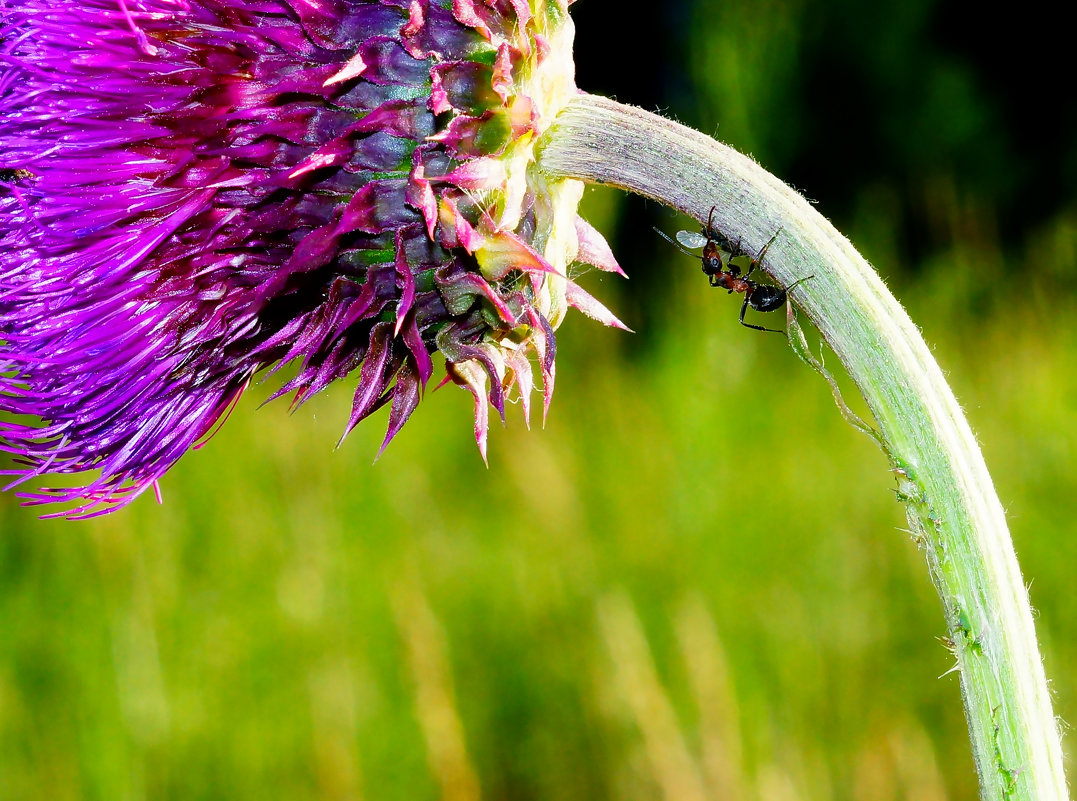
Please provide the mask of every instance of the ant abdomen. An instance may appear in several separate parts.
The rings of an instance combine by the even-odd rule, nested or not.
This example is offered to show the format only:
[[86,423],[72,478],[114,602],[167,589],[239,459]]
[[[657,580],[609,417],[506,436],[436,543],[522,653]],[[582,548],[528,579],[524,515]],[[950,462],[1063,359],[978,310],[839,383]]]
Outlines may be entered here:
[[787,295],[786,290],[778,286],[763,284],[757,284],[752,290],[749,295],[750,306],[754,309],[761,312],[768,312],[776,310],[782,307],[786,301]]

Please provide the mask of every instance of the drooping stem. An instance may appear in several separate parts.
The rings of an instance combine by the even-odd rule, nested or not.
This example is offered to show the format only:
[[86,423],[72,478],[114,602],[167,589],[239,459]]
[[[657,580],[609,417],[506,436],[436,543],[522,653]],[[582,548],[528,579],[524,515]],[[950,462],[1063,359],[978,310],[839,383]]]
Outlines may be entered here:
[[984,799],[1066,800],[1060,739],[1036,642],[1031,610],[1003,513],[982,456],[964,416],[919,331],[867,262],[804,198],[747,157],[695,131],[651,113],[595,96],[581,95],[563,110],[541,144],[538,167],[552,177],[570,177],[623,188],[649,197],[705,221],[714,205],[716,228],[753,252],[781,229],[767,256],[766,268],[784,286],[812,273],[816,277],[793,290],[797,306],[807,314],[845,367],[871,409],[898,480],[900,493],[944,606],[948,632],[960,672],[965,708]]

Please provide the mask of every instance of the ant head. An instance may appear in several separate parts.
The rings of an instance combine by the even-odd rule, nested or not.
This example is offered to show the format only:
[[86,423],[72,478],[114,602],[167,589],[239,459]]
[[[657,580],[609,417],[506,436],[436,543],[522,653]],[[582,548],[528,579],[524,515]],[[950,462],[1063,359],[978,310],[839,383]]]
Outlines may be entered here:
[[723,272],[723,260],[718,245],[712,240],[708,240],[703,250],[702,259],[702,272],[710,278]]

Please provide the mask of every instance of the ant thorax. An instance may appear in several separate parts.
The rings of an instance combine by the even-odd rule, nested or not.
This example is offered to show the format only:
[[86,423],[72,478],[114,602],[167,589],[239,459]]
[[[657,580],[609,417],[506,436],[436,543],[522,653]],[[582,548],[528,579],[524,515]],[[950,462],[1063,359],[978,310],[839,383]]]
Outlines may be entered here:
[[733,292],[734,288],[732,282],[737,279],[728,272],[723,271],[709,275],[711,278],[711,286],[718,288],[722,288]]

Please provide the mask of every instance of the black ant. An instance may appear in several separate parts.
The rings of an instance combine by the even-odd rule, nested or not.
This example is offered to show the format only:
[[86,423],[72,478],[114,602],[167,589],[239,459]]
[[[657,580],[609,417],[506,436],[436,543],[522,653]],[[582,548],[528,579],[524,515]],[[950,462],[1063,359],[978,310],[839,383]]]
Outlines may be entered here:
[[[780,228],[753,258],[744,250],[739,239],[735,243],[713,228],[714,205],[711,210],[707,226],[698,233],[685,230],[677,232],[675,241],[657,227],[655,231],[689,257],[697,258],[690,250],[702,247],[702,271],[707,276],[711,287],[727,289],[728,293],[741,292],[745,295],[740,314],[739,320],[742,325],[760,331],[784,333],[780,330],[767,328],[746,322],[744,318],[748,307],[760,312],[776,311],[786,303],[788,293],[798,284],[815,276],[808,276],[798,280],[786,288],[756,282],[750,279],[752,272],[761,265],[768,249],[780,232]],[[740,267],[732,263],[733,258],[748,256],[749,262],[747,271],[742,277]],[[723,269],[722,250],[730,254]]]

